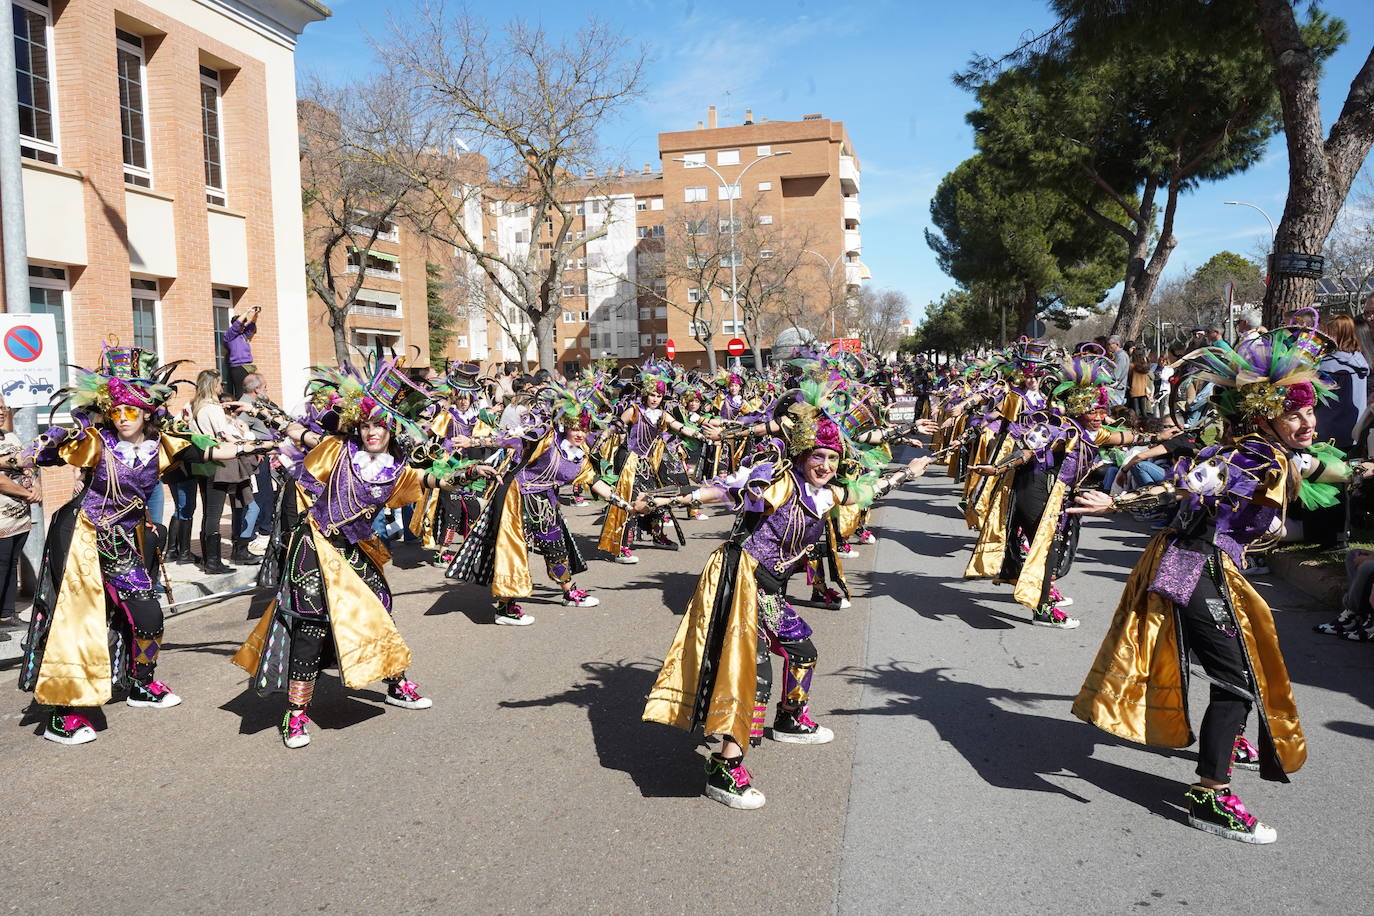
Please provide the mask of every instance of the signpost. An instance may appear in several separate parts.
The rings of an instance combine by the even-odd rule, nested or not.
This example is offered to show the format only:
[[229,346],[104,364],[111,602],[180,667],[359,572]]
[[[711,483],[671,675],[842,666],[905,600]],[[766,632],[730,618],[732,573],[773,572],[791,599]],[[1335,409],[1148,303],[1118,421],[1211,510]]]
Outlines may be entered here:
[[664,348],[666,357],[671,360],[675,357],[675,345],[673,339],[668,339],[665,343],[665,348]]
[[46,314],[0,314],[0,391],[7,406],[14,408],[45,406],[61,383],[60,364],[54,316]]
[[736,337],[729,340],[727,344],[727,351],[731,356],[738,357],[744,353],[745,349],[745,343],[741,339]]

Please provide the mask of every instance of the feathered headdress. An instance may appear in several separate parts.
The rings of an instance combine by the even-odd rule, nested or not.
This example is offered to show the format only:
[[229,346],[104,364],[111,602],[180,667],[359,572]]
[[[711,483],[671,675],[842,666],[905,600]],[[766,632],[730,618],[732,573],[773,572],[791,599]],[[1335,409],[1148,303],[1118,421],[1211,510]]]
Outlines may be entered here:
[[349,364],[339,368],[319,366],[312,369],[313,376],[306,389],[313,403],[334,418],[334,427],[340,432],[352,432],[364,420],[381,421],[395,434],[400,434],[415,441],[423,441],[427,436],[414,419],[429,400],[429,395],[410,381],[395,360],[375,362],[370,372],[364,373]]
[[1317,329],[1315,315],[1311,327],[1298,325],[1281,327],[1244,341],[1236,349],[1221,341],[1185,355],[1176,371],[1180,379],[1195,379],[1214,383],[1220,390],[1213,400],[1224,415],[1242,419],[1258,418],[1273,419],[1289,411],[1312,405],[1331,396],[1331,388],[1320,380],[1318,366],[1322,358],[1334,350],[1335,343]]
[[1052,395],[1061,402],[1066,413],[1073,417],[1096,409],[1105,409],[1108,405],[1106,388],[1113,380],[1113,367],[1102,348],[1096,344],[1085,344],[1074,354],[1064,359],[1056,369],[1061,380],[1052,390]]
[[71,383],[53,394],[50,404],[54,413],[65,404],[72,410],[107,415],[116,406],[131,406],[155,413],[173,396],[176,384],[190,384],[185,380],[171,381],[171,376],[187,359],[158,366],[156,354],[141,347],[123,348],[119,346],[104,343],[97,368],[93,371],[75,365]]

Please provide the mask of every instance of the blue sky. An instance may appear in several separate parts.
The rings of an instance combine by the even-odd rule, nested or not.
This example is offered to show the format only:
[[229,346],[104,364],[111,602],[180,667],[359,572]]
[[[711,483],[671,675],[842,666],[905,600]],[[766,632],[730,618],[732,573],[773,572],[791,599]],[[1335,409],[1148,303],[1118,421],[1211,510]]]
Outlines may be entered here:
[[[632,169],[657,160],[657,133],[692,128],[715,103],[723,124],[740,123],[746,109],[772,120],[794,120],[813,112],[844,121],[862,165],[863,256],[876,286],[903,290],[912,300],[912,320],[920,319],[925,305],[955,284],[938,269],[922,233],[929,225],[928,200],[942,177],[973,152],[971,132],[963,120],[973,98],[949,81],[974,52],[996,53],[1011,49],[1024,34],[1049,24],[1045,6],[1036,0],[966,0],[956,3],[867,0],[863,2],[693,2],[689,0],[627,0],[619,3],[531,2],[519,5],[473,0],[468,8],[497,25],[515,12],[555,33],[576,30],[591,13],[614,21],[631,40],[646,45],[651,55],[646,96],[603,134],[606,151]],[[1175,228],[1179,241],[1165,276],[1200,265],[1223,248],[1250,256],[1267,243],[1269,229],[1259,212],[1221,203],[1236,199],[1257,204],[1277,223],[1287,194],[1286,155],[1281,137],[1275,137],[1263,161],[1243,175],[1198,190],[1182,199]],[[410,0],[326,0],[335,16],[307,28],[298,48],[298,71],[342,80],[368,67],[371,53],[365,34],[383,35],[387,13],[403,17],[415,4]],[[1352,39],[1328,64],[1322,90],[1325,116],[1333,117],[1374,40],[1374,4],[1366,0],[1327,0],[1324,8],[1347,21]]]

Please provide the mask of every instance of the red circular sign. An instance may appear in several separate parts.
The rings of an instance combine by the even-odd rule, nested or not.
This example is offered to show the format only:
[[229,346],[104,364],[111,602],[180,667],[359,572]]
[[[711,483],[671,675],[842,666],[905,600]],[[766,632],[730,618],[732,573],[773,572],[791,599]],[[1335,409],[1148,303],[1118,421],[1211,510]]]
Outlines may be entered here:
[[739,356],[743,354],[745,349],[745,344],[740,338],[731,338],[727,344],[727,352],[732,356]]
[[33,327],[25,325],[16,325],[5,334],[3,342],[6,353],[12,358],[20,362],[32,362],[40,356],[43,350],[42,339],[38,333]]
[[675,345],[673,339],[668,339],[665,343],[665,355],[671,360],[675,355]]

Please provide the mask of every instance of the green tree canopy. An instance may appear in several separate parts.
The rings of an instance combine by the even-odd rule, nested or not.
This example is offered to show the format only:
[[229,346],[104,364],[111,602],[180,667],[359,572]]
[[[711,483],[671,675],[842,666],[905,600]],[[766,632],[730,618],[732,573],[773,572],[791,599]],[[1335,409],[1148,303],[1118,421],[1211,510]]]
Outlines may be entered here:
[[980,154],[963,162],[942,181],[931,202],[931,217],[939,232],[926,231],[926,239],[942,269],[961,285],[997,292],[999,307],[1006,302],[1011,335],[1038,316],[1062,324],[1097,307],[1123,270],[1124,247],[1100,224],[1087,219],[1070,199],[1055,188],[1030,186],[1016,173],[997,168]]
[[[1015,66],[1000,71],[986,60],[958,79],[976,91],[980,107],[969,115],[979,149],[1000,169],[1020,172],[1038,184],[1057,189],[1076,204],[1085,216],[1118,236],[1126,246],[1124,286],[1114,330],[1135,337],[1157,281],[1177,243],[1174,231],[1179,196],[1202,182],[1219,180],[1253,166],[1280,125],[1280,111],[1268,49],[1261,38],[1255,8],[1241,0],[1177,0],[1175,15],[1151,15],[1154,4],[1062,0],[1054,5],[1069,25],[1053,41],[1023,46],[1014,54]],[[1340,39],[1327,19],[1315,17],[1305,27],[1315,45],[1325,47]],[[1093,17],[1082,12],[1087,8],[1108,13]]]

